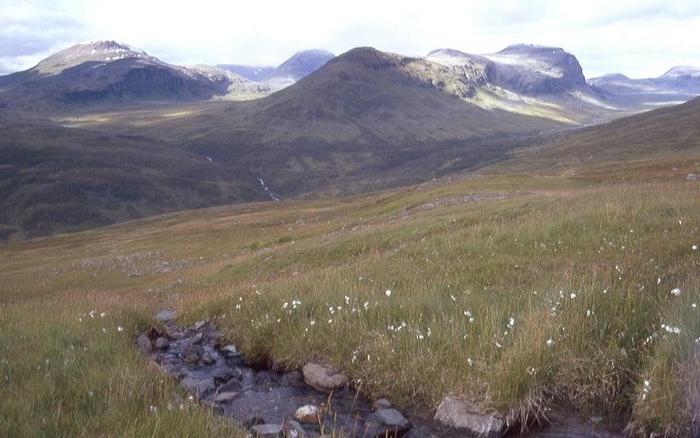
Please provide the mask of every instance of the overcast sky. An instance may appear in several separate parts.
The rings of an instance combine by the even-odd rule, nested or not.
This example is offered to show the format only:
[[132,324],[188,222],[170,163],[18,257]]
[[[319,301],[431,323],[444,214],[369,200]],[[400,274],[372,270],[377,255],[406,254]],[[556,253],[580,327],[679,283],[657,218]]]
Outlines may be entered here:
[[0,0],[0,74],[29,68],[51,53],[79,42],[110,39],[135,46],[168,62],[179,64],[205,63],[278,64],[297,51],[312,48],[326,49],[338,54],[357,46],[372,46],[381,50],[421,56],[433,49],[447,47],[473,53],[489,53],[514,43],[531,43],[558,46],[578,56],[587,77],[619,71],[633,77],[658,76],[674,65],[700,65],[700,0],[604,0],[570,1],[536,0],[524,1],[360,0],[337,2],[330,0],[199,1],[131,0],[110,1],[102,0]]

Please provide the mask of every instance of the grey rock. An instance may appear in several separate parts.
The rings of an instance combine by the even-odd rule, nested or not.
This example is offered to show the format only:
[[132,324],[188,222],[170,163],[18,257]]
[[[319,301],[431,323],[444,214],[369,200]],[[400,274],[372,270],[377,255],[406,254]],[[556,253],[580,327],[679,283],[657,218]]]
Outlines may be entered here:
[[391,408],[391,404],[388,399],[383,398],[381,399],[375,400],[372,405],[372,409],[376,411],[382,409],[386,409]]
[[696,174],[692,173],[689,173],[686,178],[688,182],[689,181],[696,181],[698,179]]
[[155,341],[155,348],[161,350],[167,349],[168,348],[170,343],[168,339],[164,337],[158,337]]
[[375,412],[375,416],[378,418],[381,423],[390,428],[394,429],[394,428],[400,431],[407,430],[411,427],[411,423],[397,410],[392,408],[386,408],[384,409],[380,409]]
[[172,310],[167,309],[163,309],[156,314],[155,317],[158,321],[165,322],[169,322],[175,319],[176,315],[176,313]]
[[306,383],[321,392],[329,392],[343,387],[347,385],[349,381],[348,377],[340,373],[332,367],[310,362],[305,365],[302,370],[304,377]]
[[195,344],[200,343],[203,341],[203,335],[202,333],[198,333],[192,338],[191,343]]
[[153,348],[151,341],[145,334],[141,334],[136,338],[135,342],[138,350],[146,354],[151,352]]
[[252,429],[259,437],[264,438],[270,438],[279,436],[282,432],[282,425],[276,424],[263,424],[257,425],[252,427]]
[[446,396],[442,401],[439,406],[434,417],[434,420],[454,428],[463,429],[476,436],[491,438],[500,437],[505,428],[505,423],[501,418],[495,415],[486,414],[464,401],[452,396]]
[[193,325],[193,329],[196,331],[197,331],[203,328],[207,323],[207,321],[203,320],[197,322]]

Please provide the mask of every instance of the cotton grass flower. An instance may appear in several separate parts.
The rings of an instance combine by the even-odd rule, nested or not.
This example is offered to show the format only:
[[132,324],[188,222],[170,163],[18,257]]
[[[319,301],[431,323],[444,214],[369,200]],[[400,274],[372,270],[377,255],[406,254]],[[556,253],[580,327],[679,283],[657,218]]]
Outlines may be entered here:
[[392,293],[393,292],[389,289],[388,289],[385,291],[385,295],[388,297],[390,297]]
[[680,288],[675,288],[670,291],[671,295],[672,295],[677,297],[681,295],[682,291]]

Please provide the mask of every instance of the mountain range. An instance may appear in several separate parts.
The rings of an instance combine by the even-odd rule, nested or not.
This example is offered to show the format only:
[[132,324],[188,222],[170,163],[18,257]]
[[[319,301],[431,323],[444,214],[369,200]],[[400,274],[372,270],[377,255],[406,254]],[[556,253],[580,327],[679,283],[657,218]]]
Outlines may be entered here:
[[676,66],[657,78],[633,79],[621,74],[611,74],[591,79],[590,84],[603,95],[626,101],[632,106],[644,101],[651,103],[669,104],[669,102],[680,103],[700,94],[700,68],[688,66]]
[[[278,67],[208,66],[182,67],[168,64],[141,51],[111,40],[75,46],[51,56],[31,69],[0,78],[0,218],[0,236],[17,238],[80,229],[171,211],[240,202],[351,194],[416,183],[458,171],[475,169],[508,159],[514,151],[530,145],[551,144],[573,128],[618,118],[659,105],[665,97],[650,100],[648,91],[618,90],[599,78],[587,81],[576,58],[562,49],[529,45],[514,45],[493,54],[473,55],[450,49],[438,49],[423,57],[409,57],[364,47],[336,56],[324,51],[301,51]],[[672,99],[691,98],[697,80],[694,70],[677,68],[656,82]]]

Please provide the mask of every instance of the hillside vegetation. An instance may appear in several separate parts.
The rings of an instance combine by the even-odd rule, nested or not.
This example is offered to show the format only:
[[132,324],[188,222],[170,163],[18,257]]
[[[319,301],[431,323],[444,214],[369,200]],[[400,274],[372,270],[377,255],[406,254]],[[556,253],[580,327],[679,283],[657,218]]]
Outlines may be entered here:
[[[390,397],[398,406],[428,417],[443,395],[452,392],[525,421],[543,417],[548,407],[563,405],[639,434],[653,432],[687,436],[698,401],[697,344],[700,334],[700,277],[700,185],[658,172],[658,166],[679,166],[699,160],[696,154],[617,168],[634,182],[621,182],[616,173],[593,177],[495,175],[438,181],[391,192],[353,198],[239,206],[179,213],[102,229],[9,245],[1,249],[0,396],[4,399],[0,435],[49,433],[70,430],[76,435],[108,434],[116,424],[140,434],[167,435],[171,432],[223,427],[203,411],[181,405],[175,388],[161,385],[131,349],[131,340],[161,307],[175,307],[183,324],[210,317],[251,359],[295,367],[314,357],[332,363],[351,375],[368,395]],[[654,181],[641,181],[652,173]]]

